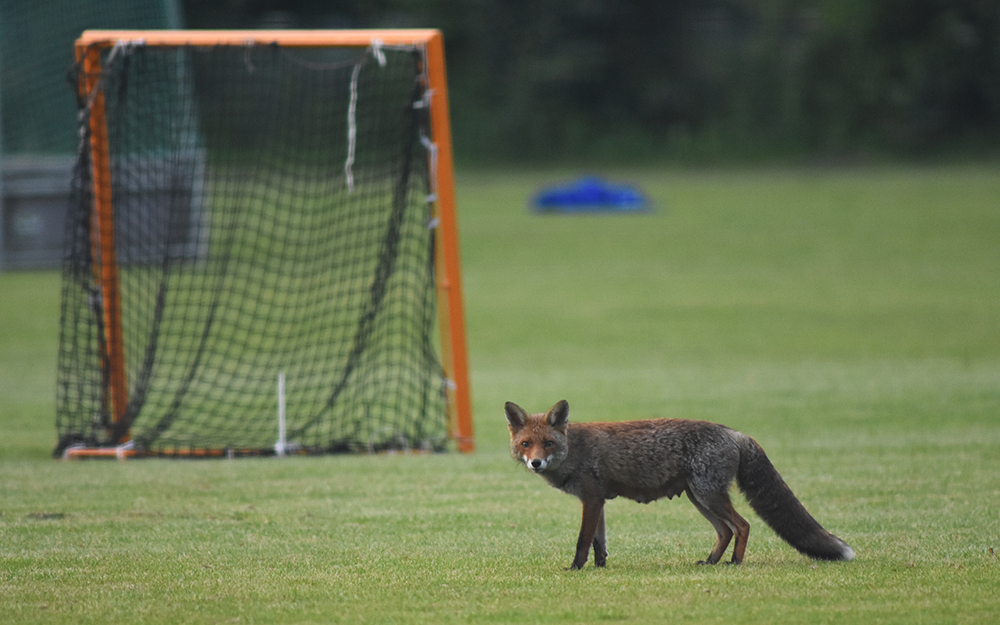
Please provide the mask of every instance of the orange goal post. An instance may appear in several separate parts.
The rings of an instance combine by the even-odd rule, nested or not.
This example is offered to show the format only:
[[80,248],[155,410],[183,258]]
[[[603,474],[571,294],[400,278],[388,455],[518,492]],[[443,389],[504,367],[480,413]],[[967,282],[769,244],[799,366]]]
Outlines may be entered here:
[[[126,320],[131,304],[124,299],[134,292],[146,290],[160,307],[142,315],[143,322],[160,328],[169,326],[170,304],[161,304],[183,270],[165,268],[151,287],[124,284],[123,272],[147,275],[152,267],[166,267],[178,256],[172,240],[163,245],[162,261],[150,251],[135,252],[135,240],[147,234],[158,217],[143,213],[140,220],[147,224],[139,235],[125,231],[123,211],[142,203],[134,198],[136,182],[119,180],[124,157],[116,151],[118,126],[109,127],[110,111],[124,108],[118,101],[125,79],[112,90],[106,77],[108,63],[122,63],[120,51],[159,48],[181,48],[194,51],[222,47],[241,50],[281,48],[287,50],[356,49],[355,57],[368,51],[373,59],[384,66],[383,51],[404,46],[418,58],[418,90],[426,117],[427,136],[420,136],[426,151],[427,198],[438,333],[448,436],[461,452],[473,452],[474,446],[454,185],[454,170],[442,32],[432,29],[394,29],[386,30],[175,30],[163,31],[87,30],[75,43],[82,133],[86,131],[85,188],[89,215],[79,218],[88,243],[76,245],[90,272],[89,312],[93,312],[98,344],[96,355],[80,355],[76,344],[61,346],[57,428],[64,457],[116,456],[151,454],[200,456],[268,449],[254,442],[244,444],[221,438],[203,444],[184,434],[163,444],[156,438],[185,419],[179,391],[213,383],[225,375],[199,379],[210,356],[201,354],[179,368],[181,380],[161,383],[150,377],[168,367],[158,361],[168,340],[136,339]],[[397,286],[393,282],[386,286],[364,286],[366,302],[359,307],[362,328],[346,338],[346,355],[330,356],[348,363],[334,394],[351,378],[362,377],[362,351],[367,348],[382,313]],[[358,74],[363,62],[351,60],[354,76],[340,80],[350,80],[350,127],[347,131],[348,154],[343,183],[331,193],[353,198],[367,191],[355,192],[355,177],[363,184],[361,153],[355,166],[355,142],[364,130],[360,121],[355,126]],[[390,195],[387,222],[393,237],[406,227],[402,204],[415,192],[409,189],[418,175],[405,172],[394,175],[388,191],[371,191],[371,197]],[[207,197],[219,186],[195,181],[181,194],[187,203],[180,217],[173,213],[163,218],[165,237],[177,237],[178,222],[192,234],[204,209],[196,208],[191,188],[198,187]],[[401,270],[396,248],[404,245],[382,235],[375,280],[392,281]],[[77,389],[81,379],[94,377],[71,370],[99,365],[102,385],[93,408]],[[63,343],[69,341],[71,310],[67,295],[82,280],[78,265],[64,270]],[[199,350],[211,340],[226,304],[213,303],[211,324],[200,336]],[[284,375],[281,371],[280,437],[274,449],[283,454],[286,448],[284,414]],[[143,410],[149,409],[156,391],[177,399],[164,400],[163,416],[145,417]],[[355,424],[351,434],[368,441],[380,441],[381,433]],[[214,284],[221,285],[233,275],[233,260],[227,259]],[[218,231],[193,246],[202,250],[220,247]],[[255,330],[252,342],[266,344],[291,340],[280,334],[272,340]],[[152,169],[150,154],[159,153],[159,148],[144,147],[141,168]],[[301,428],[301,436],[310,435],[321,426],[303,416],[310,424]],[[382,426],[401,439],[404,425]],[[335,398],[331,398],[311,411],[330,411]],[[397,122],[384,122],[371,133],[385,133]],[[372,370],[365,373],[371,380],[391,375]],[[359,399],[359,405],[383,402],[382,397]],[[265,252],[243,252],[258,262]],[[170,210],[175,210],[178,194],[171,191]],[[324,451],[326,443],[315,443],[304,447]],[[307,339],[302,339],[302,349],[314,349]],[[247,69],[252,73],[254,61],[247,56]],[[392,338],[385,341],[396,344],[410,339]],[[200,158],[192,170],[206,167]],[[289,377],[289,393],[298,391]],[[187,269],[200,263],[187,258]],[[382,443],[369,443],[369,449],[379,449]],[[175,165],[168,177],[172,180],[177,177]],[[273,360],[287,358],[287,349]],[[382,165],[367,163],[371,171]],[[402,150],[409,159],[409,146]],[[323,286],[327,291],[341,287]],[[356,391],[359,397],[370,391]]]

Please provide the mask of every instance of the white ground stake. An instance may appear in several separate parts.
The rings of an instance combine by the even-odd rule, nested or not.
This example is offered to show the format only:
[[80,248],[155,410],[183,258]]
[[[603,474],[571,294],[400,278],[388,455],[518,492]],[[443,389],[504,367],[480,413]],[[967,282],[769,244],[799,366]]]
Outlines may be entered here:
[[286,449],[286,415],[285,408],[286,404],[285,399],[285,375],[283,371],[278,373],[278,440],[274,446],[275,452],[278,457],[284,457]]

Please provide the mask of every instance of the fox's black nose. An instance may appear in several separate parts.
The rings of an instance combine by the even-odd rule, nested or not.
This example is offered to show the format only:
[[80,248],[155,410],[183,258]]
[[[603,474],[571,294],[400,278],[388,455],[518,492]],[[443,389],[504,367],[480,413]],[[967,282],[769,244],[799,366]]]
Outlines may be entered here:
[[531,465],[533,469],[537,469],[541,467],[543,462],[539,459],[534,459],[532,460],[531,461]]

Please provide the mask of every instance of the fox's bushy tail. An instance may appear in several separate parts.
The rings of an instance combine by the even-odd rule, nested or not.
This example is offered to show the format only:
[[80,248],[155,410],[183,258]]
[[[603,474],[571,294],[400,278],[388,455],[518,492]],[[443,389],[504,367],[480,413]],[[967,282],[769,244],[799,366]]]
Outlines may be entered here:
[[823,528],[808,512],[795,496],[774,467],[761,447],[751,438],[746,436],[741,446],[741,457],[737,475],[737,484],[756,513],[784,540],[800,552],[814,559],[827,560],[851,560],[855,554],[849,545]]

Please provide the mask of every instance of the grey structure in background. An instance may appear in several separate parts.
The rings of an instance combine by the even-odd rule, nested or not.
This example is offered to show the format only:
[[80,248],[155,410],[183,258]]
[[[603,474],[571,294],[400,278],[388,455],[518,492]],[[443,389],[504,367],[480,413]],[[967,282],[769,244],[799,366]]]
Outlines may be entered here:
[[51,0],[47,2],[26,2],[22,0],[0,0],[0,180],[0,270],[59,266],[62,258],[65,217],[69,200],[73,164],[77,148],[76,101],[69,76],[74,60],[73,43],[85,29],[174,29],[182,27],[179,0]]

